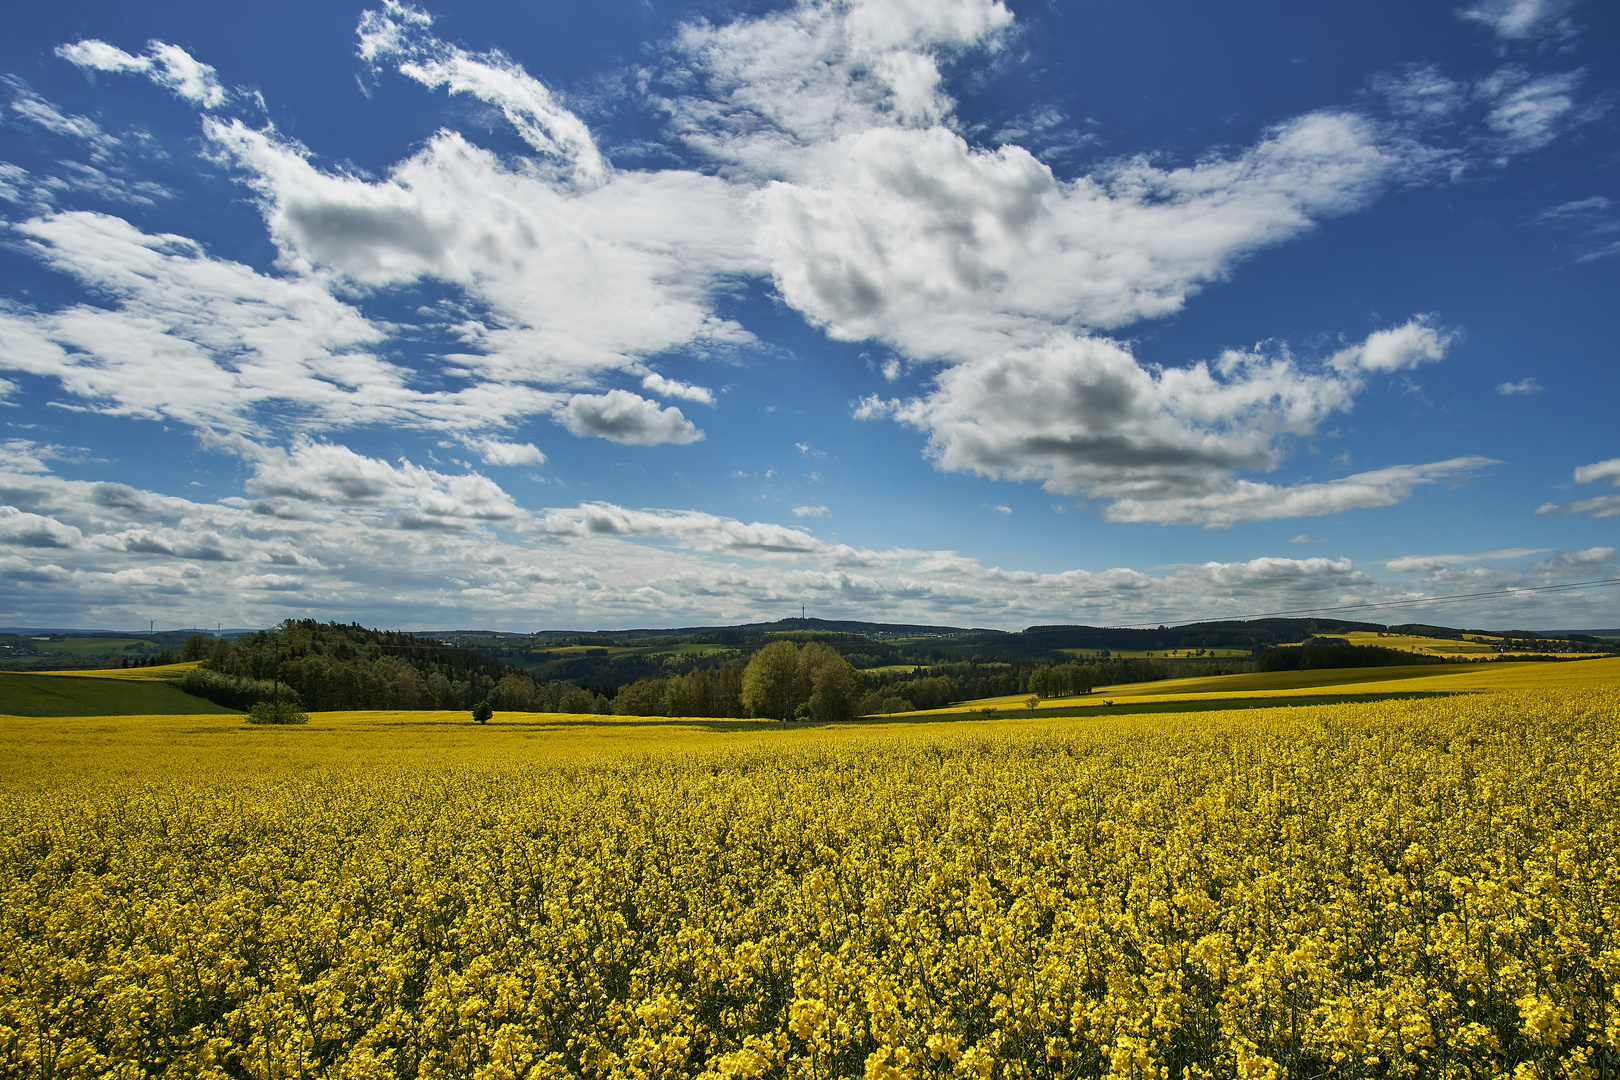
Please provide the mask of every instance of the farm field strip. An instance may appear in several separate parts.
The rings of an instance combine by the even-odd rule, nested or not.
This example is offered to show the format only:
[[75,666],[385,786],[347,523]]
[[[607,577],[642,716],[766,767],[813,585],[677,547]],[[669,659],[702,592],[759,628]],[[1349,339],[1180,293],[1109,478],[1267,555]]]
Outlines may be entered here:
[[1142,650],[1091,648],[1064,648],[1056,651],[1081,659],[1099,658],[1106,654],[1108,658],[1123,659],[1213,659],[1249,658],[1254,650],[1246,648],[1226,647],[1215,647],[1202,649],[1190,648]]
[[102,637],[87,636],[50,640],[42,640],[31,637],[27,638],[30,644],[38,652],[59,653],[71,655],[129,649],[140,646],[158,648],[152,640],[134,637]]
[[172,664],[130,668],[86,669],[31,671],[27,674],[63,677],[105,679],[144,682],[161,682],[184,675],[187,671],[198,668],[200,661],[187,661]]
[[[1436,675],[1433,667],[1280,672],[1107,687],[1086,696],[1045,700],[1030,714],[1023,696],[993,698],[939,710],[872,717],[829,727],[782,726],[772,721],[501,712],[487,728],[475,725],[464,711],[368,711],[313,713],[309,724],[295,728],[254,727],[237,714],[58,717],[0,717],[0,757],[15,763],[13,778],[52,776],[60,783],[94,771],[100,761],[112,776],[177,775],[199,762],[214,762],[206,768],[241,768],[253,773],[272,767],[320,768],[339,763],[358,768],[380,760],[427,768],[446,761],[476,761],[485,766],[546,760],[597,760],[614,756],[813,742],[832,736],[852,740],[956,736],[968,730],[987,735],[1109,720],[1110,700],[1120,707],[1207,703],[1223,715],[1244,710],[1244,698],[1260,703],[1341,698],[1365,700],[1422,694],[1475,694],[1515,689],[1549,692],[1578,688],[1614,691],[1620,687],[1620,658],[1574,662],[1473,665]],[[985,707],[1016,715],[984,719]]]
[[532,647],[534,652],[574,656],[586,654],[631,655],[693,655],[698,656],[727,651],[733,647],[719,644],[700,644],[684,643],[672,645],[633,645],[627,646],[587,645],[549,646],[537,645]]
[[[711,730],[701,724],[470,724],[462,714],[317,714],[307,727],[251,728],[234,717],[1,718],[0,872],[0,1075],[233,1077],[783,1078],[1198,1077],[1610,1075],[1620,1066],[1620,1040],[1609,1021],[1620,948],[1620,693],[1590,669],[1584,686],[1475,691],[1441,698],[1190,714]],[[1592,664],[1543,665],[1571,679]]]
[[[1055,708],[1105,707],[1104,701],[1193,701],[1208,699],[1290,697],[1306,690],[1314,694],[1386,696],[1405,693],[1474,693],[1502,690],[1588,686],[1620,687],[1620,656],[1566,661],[1497,662],[1462,666],[1417,665],[1402,667],[1285,671],[1158,681],[1099,687],[1090,694],[1040,700],[1035,710]],[[974,712],[987,708],[1024,710],[1028,695],[1008,695],[961,703],[931,713]]]
[[[1356,631],[1330,636],[1344,638],[1354,646],[1373,646],[1450,657],[1487,657],[1491,656],[1530,657],[1546,654],[1528,650],[1522,651],[1499,652],[1495,646],[1505,638],[1492,635],[1465,635],[1463,640],[1406,635],[1384,634],[1366,631]],[[1560,653],[1561,656],[1606,656],[1611,654],[1604,652],[1586,653]]]

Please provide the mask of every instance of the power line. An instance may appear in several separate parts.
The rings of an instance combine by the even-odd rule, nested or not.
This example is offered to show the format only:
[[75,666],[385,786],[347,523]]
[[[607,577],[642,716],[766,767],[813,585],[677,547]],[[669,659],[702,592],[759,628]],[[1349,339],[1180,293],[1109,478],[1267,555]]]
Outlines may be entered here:
[[[1548,591],[1562,591],[1587,588],[1609,587],[1620,585],[1620,577],[1537,587],[1518,587],[1493,591],[1345,605],[1300,608],[1232,617],[1219,621],[1237,621],[1293,615],[1322,614],[1350,611],[1457,602],[1510,596]],[[1163,625],[1162,621],[1132,624],[1122,624],[1108,628],[1115,629],[1153,628]]]

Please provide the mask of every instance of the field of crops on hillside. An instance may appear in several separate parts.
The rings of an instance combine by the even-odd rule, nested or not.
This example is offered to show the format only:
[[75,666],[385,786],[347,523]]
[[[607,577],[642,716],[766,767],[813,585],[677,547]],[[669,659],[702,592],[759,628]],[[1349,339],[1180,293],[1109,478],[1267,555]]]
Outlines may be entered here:
[[1620,1065],[1620,752],[1620,697],[1611,678],[1581,686],[1270,710],[800,729],[531,717],[480,729],[448,714],[317,715],[306,728],[253,729],[230,717],[3,718],[0,748],[13,764],[0,785],[0,1069],[4,1076],[391,1077],[778,1077],[1613,1076]]
[[[1453,658],[1482,659],[1500,656],[1528,656],[1539,655],[1537,651],[1511,649],[1504,645],[1504,639],[1501,635],[1468,634],[1455,638],[1438,638],[1407,634],[1354,631],[1338,635],[1353,645],[1383,647]],[[1598,656],[1605,653],[1594,651],[1589,653],[1571,652],[1562,655]]]
[[35,673],[0,671],[0,715],[50,716],[131,715],[155,713],[198,714],[227,711],[203,699],[185,693],[163,680],[166,673],[172,679],[174,670],[195,665],[172,665],[162,668],[135,668],[103,672]]
[[1346,668],[1274,671],[1207,677],[1193,677],[1111,685],[1083,695],[1039,700],[1032,708],[1027,695],[1014,695],[964,702],[915,716],[941,716],[957,713],[978,713],[987,708],[1003,713],[1037,715],[1078,710],[1099,712],[1167,702],[1227,702],[1227,707],[1246,704],[1278,704],[1330,698],[1377,700],[1400,696],[1425,696],[1532,690],[1555,694],[1576,686],[1620,686],[1620,658],[1600,657],[1568,661],[1511,661],[1477,665]]
[[1186,648],[1134,649],[1076,648],[1064,648],[1057,651],[1080,660],[1110,657],[1132,659],[1155,658],[1248,658],[1254,651],[1248,648],[1213,647],[1202,649]]

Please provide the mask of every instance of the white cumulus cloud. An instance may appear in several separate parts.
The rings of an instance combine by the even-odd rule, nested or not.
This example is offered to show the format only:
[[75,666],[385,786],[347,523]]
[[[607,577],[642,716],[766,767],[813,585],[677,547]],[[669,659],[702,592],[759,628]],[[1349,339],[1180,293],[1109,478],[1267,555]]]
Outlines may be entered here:
[[[266,625],[292,615],[431,629],[448,609],[475,624],[495,627],[700,625],[779,617],[805,601],[831,617],[862,618],[878,607],[897,620],[1016,629],[1038,623],[1077,622],[1106,625],[1250,616],[1267,611],[1418,599],[1450,593],[1555,583],[1612,572],[1611,547],[1556,553],[1520,568],[1453,565],[1435,570],[1421,585],[1382,583],[1347,559],[1270,557],[1179,566],[1152,574],[1126,567],[1039,572],[992,566],[948,550],[866,549],[818,539],[799,528],[690,511],[586,503],[514,517],[503,492],[476,473],[456,476],[368,457],[341,445],[308,442],[261,455],[249,484],[255,498],[196,501],[118,484],[64,479],[49,471],[50,448],[14,442],[0,448],[0,553],[8,617],[24,624],[120,625],[155,617],[187,623],[202,609],[231,625]],[[1465,624],[1489,624],[1495,618],[1600,625],[1602,599],[1566,593],[1549,602],[1530,594],[1466,609]]]
[[[1365,206],[1393,186],[1434,174],[1449,158],[1415,140],[1412,116],[1451,118],[1472,101],[1502,149],[1541,147],[1592,111],[1576,100],[1580,73],[1538,74],[1510,64],[1471,88],[1425,66],[1385,81],[1401,121],[1383,122],[1353,108],[1324,108],[1278,121],[1248,143],[1179,163],[1146,155],[1105,160],[1081,175],[1061,177],[1022,146],[974,144],[945,83],[950,66],[1004,49],[1016,19],[1001,0],[800,2],[762,15],[681,25],[637,85],[698,166],[644,170],[616,167],[568,99],[500,50],[472,51],[439,38],[425,9],[390,0],[360,16],[357,51],[379,84],[396,77],[484,103],[523,141],[521,153],[495,153],[466,132],[442,129],[376,176],[334,168],[272,126],[245,123],[212,68],[175,46],[153,41],[141,55],[89,38],[59,51],[85,70],[144,74],[208,110],[201,127],[211,152],[252,186],[279,259],[274,275],[227,263],[181,237],[150,236],[117,219],[47,215],[19,226],[36,256],[112,297],[108,305],[0,315],[0,365],[53,377],[94,409],[182,421],[263,440],[260,412],[290,413],[300,431],[380,422],[455,429],[491,464],[539,463],[539,450],[488,435],[530,415],[550,415],[575,434],[640,445],[693,443],[704,435],[681,411],[614,385],[636,377],[647,394],[715,405],[715,392],[649,370],[661,353],[747,349],[752,333],[717,311],[717,298],[741,279],[769,278],[784,302],[833,338],[883,343],[883,376],[933,375],[918,398],[862,398],[854,415],[897,420],[921,430],[936,464],[1104,501],[1107,519],[1221,523],[1397,502],[1419,484],[1479,467],[1478,457],[1410,465],[1293,487],[1240,476],[1278,468],[1290,442],[1351,407],[1371,377],[1442,359],[1457,334],[1429,315],[1383,329],[1319,362],[1303,364],[1280,347],[1229,351],[1215,360],[1150,369],[1105,332],[1172,314],[1251,255]],[[427,282],[451,286],[466,302],[451,330],[465,346],[442,359],[462,388],[426,390],[417,373],[380,358],[402,328],[365,318],[359,298]],[[1463,14],[1521,39],[1562,14],[1554,0],[1483,1]],[[151,366],[188,373],[173,401],[151,392]]]
[[1576,482],[1584,484],[1603,479],[1608,479],[1616,486],[1620,486],[1620,458],[1617,458],[1578,467],[1574,471],[1573,476]]
[[531,443],[506,442],[491,438],[474,438],[466,440],[468,447],[478,453],[486,464],[504,466],[537,465],[543,464],[546,459],[544,454]]
[[489,479],[478,474],[446,475],[402,460],[398,465],[362,455],[345,446],[302,440],[289,451],[274,449],[263,451],[245,488],[265,501],[254,508],[271,513],[286,513],[291,502],[293,516],[310,514],[309,504],[349,508],[369,508],[401,512],[400,522],[408,527],[423,526],[459,527],[477,522],[507,522],[527,517],[506,492]]
[[83,538],[80,530],[49,517],[20,510],[15,506],[0,505],[0,544],[36,548],[71,548],[80,546]]
[[999,478],[1039,481],[1051,492],[1112,500],[1103,513],[1108,520],[1230,524],[1236,521],[1325,514],[1356,507],[1390,505],[1431,477],[1479,468],[1485,459],[1474,458],[1381,470],[1335,482],[1290,488],[1238,479],[1237,470],[1272,470],[1282,461],[1281,438],[1312,434],[1325,417],[1350,408],[1368,373],[1392,371],[1442,357],[1451,336],[1422,318],[1374,334],[1312,369],[1284,351],[1262,354],[1232,350],[1211,363],[1149,372],[1119,342],[1085,335],[1055,338],[1044,346],[956,364],[941,371],[931,394],[904,402],[871,396],[857,403],[855,418],[897,417],[929,433],[929,450],[939,467]]
[[655,372],[645,376],[642,383],[644,389],[650,392],[668,397],[677,397],[710,405],[714,404],[714,393],[708,388],[669,379]]
[[1437,326],[1432,315],[1420,315],[1399,326],[1373,333],[1362,343],[1336,353],[1329,363],[1343,372],[1356,369],[1371,372],[1390,372],[1412,368],[1421,363],[1441,360],[1456,335]]
[[575,394],[560,413],[563,423],[577,435],[598,437],[621,443],[650,446],[666,443],[684,444],[703,439],[703,432],[683,416],[678,407],[661,407],[655,402],[628,391],[613,389],[602,395]]

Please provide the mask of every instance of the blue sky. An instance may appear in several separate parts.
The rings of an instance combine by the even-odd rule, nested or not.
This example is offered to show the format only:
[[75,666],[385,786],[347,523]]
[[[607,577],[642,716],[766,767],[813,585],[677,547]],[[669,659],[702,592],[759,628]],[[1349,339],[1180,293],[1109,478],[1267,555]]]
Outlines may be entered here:
[[[1615,344],[1620,332],[1620,11],[1586,0],[1476,0],[1471,4],[864,2],[815,4],[381,5],[78,4],[20,14],[0,48],[0,625],[264,625],[294,614],[420,629],[668,626],[814,615],[1009,628],[1049,622],[1155,623],[1487,593],[1614,578],[1620,484]],[[1620,591],[1600,588],[1490,596],[1475,602],[1356,610],[1376,621],[1568,628],[1620,625]]]

